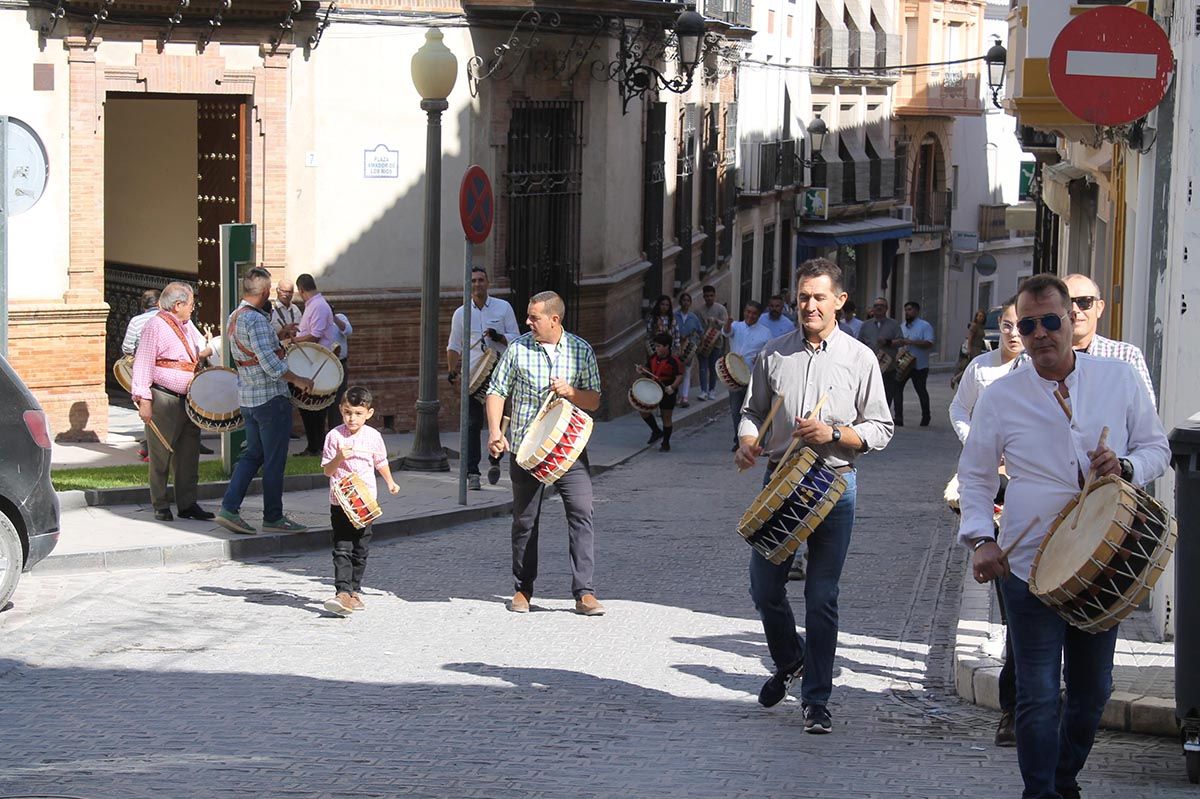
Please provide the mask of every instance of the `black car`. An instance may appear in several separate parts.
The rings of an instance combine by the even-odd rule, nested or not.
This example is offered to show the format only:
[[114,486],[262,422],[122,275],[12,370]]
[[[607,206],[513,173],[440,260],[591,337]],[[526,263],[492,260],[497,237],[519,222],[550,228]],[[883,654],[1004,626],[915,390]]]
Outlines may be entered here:
[[0,611],[6,607],[22,572],[27,571],[52,551],[59,538],[59,502],[51,482],[51,443],[47,418],[37,401],[4,357],[0,356],[0,441],[4,450],[0,462]]
[[994,350],[999,348],[1000,344],[1000,318],[1002,314],[1003,306],[996,306],[988,310],[986,317],[984,333],[984,346],[985,350]]

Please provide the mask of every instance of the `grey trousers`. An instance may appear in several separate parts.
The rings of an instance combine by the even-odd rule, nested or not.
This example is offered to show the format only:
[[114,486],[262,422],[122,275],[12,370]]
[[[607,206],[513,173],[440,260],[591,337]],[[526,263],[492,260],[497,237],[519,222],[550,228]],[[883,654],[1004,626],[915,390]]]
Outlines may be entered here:
[[186,399],[157,388],[151,388],[153,421],[174,451],[168,452],[156,434],[146,426],[145,435],[149,456],[149,481],[152,504],[155,510],[169,509],[170,504],[167,494],[167,485],[170,473],[174,471],[174,489],[177,508],[188,509],[196,504],[200,439],[201,431],[188,417],[185,408]]
[[[572,571],[572,594],[577,599],[586,594],[593,594],[594,552],[593,505],[593,490],[585,452],[554,485],[562,497],[566,513]],[[547,487],[516,464],[516,457],[510,459],[510,475],[513,490],[512,563],[515,589],[532,596],[538,568],[538,543],[541,506]]]

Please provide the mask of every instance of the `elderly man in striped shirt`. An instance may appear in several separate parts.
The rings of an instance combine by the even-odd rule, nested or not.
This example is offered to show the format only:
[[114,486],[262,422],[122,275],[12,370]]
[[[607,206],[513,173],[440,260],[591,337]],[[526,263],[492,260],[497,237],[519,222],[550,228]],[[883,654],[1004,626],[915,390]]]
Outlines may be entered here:
[[1072,345],[1075,350],[1097,357],[1110,358],[1123,361],[1132,365],[1144,384],[1152,404],[1156,407],[1155,390],[1142,352],[1136,345],[1106,338],[1096,333],[1099,321],[1105,309],[1105,303],[1101,297],[1098,285],[1086,275],[1076,273],[1065,276],[1064,281],[1070,291],[1071,299]]
[[201,430],[189,419],[186,410],[186,397],[200,361],[213,353],[190,319],[195,307],[193,288],[184,283],[172,282],[163,289],[159,297],[159,312],[147,319],[142,329],[135,354],[131,395],[147,428],[146,437],[149,454],[149,478],[151,498],[156,521],[173,521],[167,490],[168,477],[173,467],[175,495],[179,517],[204,521],[214,516],[196,503]]

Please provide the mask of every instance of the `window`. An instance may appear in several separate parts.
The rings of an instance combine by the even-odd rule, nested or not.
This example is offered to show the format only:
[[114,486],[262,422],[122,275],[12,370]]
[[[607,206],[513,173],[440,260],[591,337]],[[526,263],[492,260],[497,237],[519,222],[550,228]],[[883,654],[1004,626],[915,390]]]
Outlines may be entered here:
[[775,28],[775,11],[771,9],[768,13],[767,33],[773,33]]
[[789,38],[793,37],[794,25],[794,16],[788,14],[786,24],[786,34]]
[[959,165],[952,165],[952,174],[951,193],[952,209],[957,209],[958,205],[959,181]]

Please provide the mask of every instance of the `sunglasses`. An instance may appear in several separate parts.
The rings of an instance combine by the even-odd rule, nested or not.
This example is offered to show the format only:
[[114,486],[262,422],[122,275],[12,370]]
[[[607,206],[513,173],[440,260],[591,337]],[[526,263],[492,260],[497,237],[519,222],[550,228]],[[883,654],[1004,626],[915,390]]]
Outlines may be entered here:
[[1016,325],[1019,333],[1023,336],[1028,336],[1033,334],[1039,322],[1045,331],[1049,332],[1053,332],[1057,331],[1061,328],[1066,315],[1059,315],[1050,314],[1037,318],[1023,318],[1019,320]]
[[1079,297],[1072,297],[1071,300],[1072,304],[1078,307],[1082,311],[1087,311],[1091,309],[1094,303],[1098,298],[1094,296],[1081,296]]

